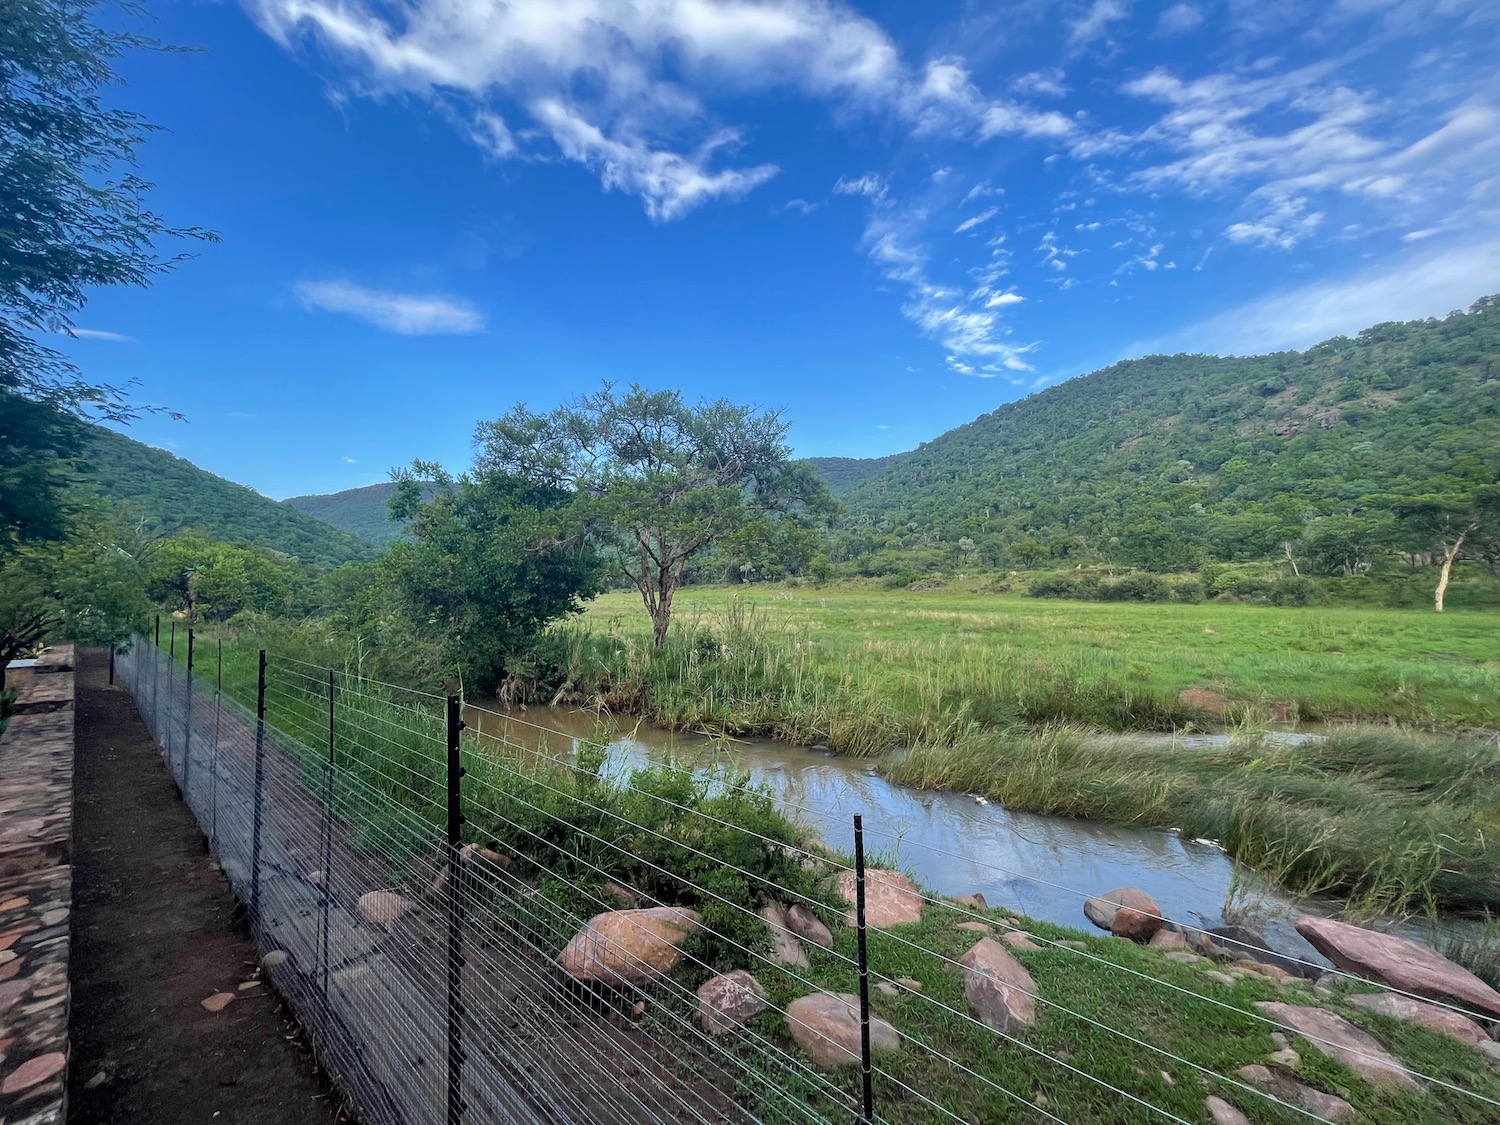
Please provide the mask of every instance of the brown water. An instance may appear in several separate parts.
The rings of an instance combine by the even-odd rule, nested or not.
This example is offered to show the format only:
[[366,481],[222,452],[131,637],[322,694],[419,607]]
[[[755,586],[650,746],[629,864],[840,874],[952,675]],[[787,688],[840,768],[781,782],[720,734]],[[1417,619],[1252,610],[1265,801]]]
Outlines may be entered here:
[[[929,888],[948,897],[980,891],[991,906],[1004,905],[1032,917],[1084,928],[1083,897],[1128,885],[1140,887],[1158,901],[1168,917],[1205,928],[1225,924],[1224,910],[1230,895],[1249,912],[1233,920],[1254,925],[1280,950],[1317,960],[1290,924],[1298,912],[1325,912],[1330,904],[1295,902],[1252,872],[1238,866],[1213,843],[1184,840],[1173,832],[1136,829],[1082,820],[1012,811],[978,797],[899,786],[881,777],[870,762],[768,740],[715,740],[627,722],[611,735],[609,771],[647,762],[674,762],[744,771],[771,791],[789,815],[833,846],[852,852],[852,816],[863,815],[867,849],[915,874]],[[570,756],[579,740],[600,737],[601,725],[592,713],[545,707],[509,715],[469,707],[465,717],[471,729],[559,757]]]

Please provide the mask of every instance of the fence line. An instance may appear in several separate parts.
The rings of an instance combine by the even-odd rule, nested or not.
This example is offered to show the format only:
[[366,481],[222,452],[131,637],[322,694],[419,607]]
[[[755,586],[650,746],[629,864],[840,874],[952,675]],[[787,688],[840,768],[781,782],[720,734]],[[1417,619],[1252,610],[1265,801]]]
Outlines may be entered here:
[[[739,780],[721,776],[706,784],[666,769],[652,786],[605,775],[602,759],[534,749],[492,732],[465,731],[459,701],[374,683],[346,672],[259,653],[253,708],[224,689],[222,641],[213,673],[205,675],[192,629],[181,644],[173,621],[165,642],[136,638],[113,666],[134,695],[173,775],[248,913],[269,977],[293,1005],[330,1070],[366,1122],[459,1125],[487,1122],[900,1122],[1032,1119],[1070,1124],[1040,1095],[1044,1084],[1073,1077],[1112,1101],[1120,1121],[1147,1117],[1187,1125],[1202,1115],[1157,1082],[1138,1084],[1029,1042],[1025,1026],[976,1016],[965,1001],[915,989],[890,966],[922,962],[962,977],[967,998],[973,971],[928,927],[896,933],[867,926],[864,833],[886,834],[853,818],[853,864],[793,831],[775,801]],[[1042,995],[1041,988],[1010,981],[1003,990],[1127,1053],[1143,1052],[1216,1091],[1293,1120],[1327,1120],[1279,1088],[1264,1089]],[[839,873],[853,874],[853,950],[795,941],[801,960],[771,950],[762,904],[776,902],[834,921],[845,906],[826,886]],[[810,1025],[790,1010],[794,1000],[821,991],[855,984],[855,1027],[845,1066],[818,1067],[802,1056]],[[677,950],[627,933],[613,944],[589,933],[592,918],[627,906],[692,907],[700,920]],[[718,1018],[690,985],[730,969],[753,969],[765,1018],[740,1023]],[[1251,1029],[1276,1026],[1269,1017],[1039,934],[1044,947],[1233,1012]],[[557,963],[563,945],[609,964],[604,987],[579,986]],[[922,905],[998,929],[1015,928],[996,914],[929,897]],[[1500,1107],[1488,1094],[1408,1068],[1413,1077],[1463,1100]],[[889,1032],[928,1063],[907,1068],[871,1043]],[[873,1016],[870,988],[911,997]]]

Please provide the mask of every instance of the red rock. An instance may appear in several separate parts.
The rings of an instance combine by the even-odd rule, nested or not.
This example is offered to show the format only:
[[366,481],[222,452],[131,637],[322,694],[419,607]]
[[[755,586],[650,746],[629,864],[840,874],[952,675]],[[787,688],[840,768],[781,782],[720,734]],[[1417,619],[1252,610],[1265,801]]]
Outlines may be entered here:
[[52,1052],[29,1059],[7,1075],[0,1087],[0,1094],[12,1095],[31,1088],[51,1078],[59,1073],[67,1066],[67,1056],[60,1052]]
[[1215,1096],[1209,1096],[1204,1103],[1214,1125],[1250,1125],[1249,1119],[1239,1110],[1224,1100]]
[[12,961],[0,967],[0,982],[10,981],[16,977],[25,962],[25,958],[20,958]]
[[957,923],[956,928],[974,932],[985,933],[987,934],[991,932],[991,928],[985,923],[978,921],[971,920]]
[[768,1008],[765,991],[756,978],[746,970],[734,970],[709,979],[696,992],[699,1003],[697,1016],[705,1030],[712,1035],[722,1035],[745,1023]]
[[790,930],[788,913],[785,907],[777,903],[767,903],[758,912],[770,929],[774,944],[770,959],[781,964],[797,967],[808,967],[810,963],[806,953]]
[[982,910],[988,909],[987,903],[982,893],[975,892],[975,893],[958,897],[954,900],[956,904],[970,907]]
[[1391,1018],[1420,1025],[1474,1046],[1489,1040],[1487,1034],[1477,1022],[1456,1012],[1407,997],[1389,993],[1352,996],[1348,998],[1348,1004]]
[[230,992],[221,992],[212,995],[200,1002],[202,1007],[212,1013],[220,1012],[236,999],[236,993]]
[[1154,913],[1147,913],[1128,907],[1122,907],[1115,912],[1110,924],[1110,932],[1116,936],[1143,943],[1152,939],[1162,926],[1162,919]]
[[[787,1023],[792,1035],[814,1066],[826,1070],[839,1065],[858,1064],[861,1059],[861,1031],[859,999],[850,994],[820,992],[793,1000],[786,1009]],[[872,1053],[897,1051],[901,1045],[901,1037],[890,1023],[872,1015],[869,1028]]]
[[361,896],[356,906],[363,920],[372,925],[379,925],[391,930],[402,916],[415,908],[416,904],[398,893],[387,891],[372,891]]
[[1126,887],[1088,898],[1084,904],[1084,913],[1093,924],[1102,930],[1110,930],[1115,914],[1122,908],[1128,908],[1139,913],[1161,917],[1162,912],[1155,900],[1138,888]]
[[1188,949],[1188,943],[1181,932],[1174,929],[1170,930],[1164,928],[1157,931],[1151,938],[1148,944],[1154,948],[1184,951]]
[[1298,1033],[1319,1051],[1344,1063],[1374,1085],[1415,1087],[1416,1083],[1405,1065],[1387,1052],[1374,1037],[1359,1029],[1337,1014],[1322,1008],[1261,1001],[1254,1005],[1285,1027]]
[[959,959],[964,968],[964,987],[966,999],[980,1021],[1005,1035],[1029,1026],[1035,1019],[1035,996],[1037,992],[1035,981],[1021,964],[993,939],[983,938]]
[[1043,948],[1031,939],[1030,935],[1022,931],[1011,931],[1002,935],[1000,939],[1008,948],[1029,951],[1038,951]]
[[796,935],[814,944],[827,948],[832,948],[834,940],[830,930],[811,910],[799,903],[790,907],[787,912],[787,927]]
[[1500,994],[1471,973],[1422,943],[1393,935],[1384,934],[1329,919],[1304,916],[1296,921],[1296,930],[1338,968],[1381,982],[1407,993],[1472,1008],[1490,1016],[1500,1017]]
[[[921,920],[923,897],[914,884],[902,874],[886,870],[872,868],[867,870],[865,880],[866,924],[871,927],[880,928],[917,922]],[[838,892],[851,907],[846,916],[846,923],[853,927],[856,923],[856,874],[853,870],[839,873],[836,881]]]
[[645,984],[661,979],[675,966],[681,955],[679,945],[700,922],[700,915],[694,910],[671,907],[613,911],[597,915],[570,941],[557,959],[558,965],[571,977],[579,982],[618,985]]

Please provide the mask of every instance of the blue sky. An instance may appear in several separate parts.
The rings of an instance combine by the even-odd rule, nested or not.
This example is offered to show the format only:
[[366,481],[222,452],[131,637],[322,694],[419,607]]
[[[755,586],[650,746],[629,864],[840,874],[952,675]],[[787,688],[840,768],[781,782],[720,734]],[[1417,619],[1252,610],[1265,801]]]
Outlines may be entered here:
[[465,467],[474,423],[524,400],[540,410],[612,379],[784,408],[799,454],[867,456],[903,450],[1034,389],[1146,351],[1252,352],[1305,344],[1385,319],[1441,314],[1500,288],[1500,6],[1489,0],[1233,0],[1152,5],[1128,0],[1019,0],[1013,3],[768,0],[157,0],[152,34],[201,51],[129,57],[118,99],[164,127],[142,151],[156,206],[171,222],[214,227],[223,237],[148,290],[98,292],[64,345],[91,378],[139,381],[138,399],[186,413],[188,424],[148,417],[128,432],[276,497],[370,484],[416,456]]

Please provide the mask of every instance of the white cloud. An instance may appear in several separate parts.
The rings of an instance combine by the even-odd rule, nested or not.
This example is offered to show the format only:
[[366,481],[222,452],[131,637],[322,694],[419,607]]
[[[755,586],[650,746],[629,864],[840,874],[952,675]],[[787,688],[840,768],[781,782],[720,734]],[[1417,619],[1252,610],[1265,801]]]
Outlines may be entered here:
[[135,342],[134,337],[110,331],[74,327],[65,333],[81,339],[120,343]]
[[342,459],[344,463],[349,464],[356,464],[357,462],[355,458],[348,456],[344,456]]
[[1128,14],[1128,6],[1121,0],[1095,0],[1078,19],[1069,22],[1069,43],[1075,47],[1085,46],[1108,33],[1110,25],[1124,19]]
[[1205,16],[1201,9],[1189,3],[1178,3],[1164,10],[1158,20],[1158,32],[1163,35],[1172,36],[1184,34],[1198,27],[1204,22]]
[[305,308],[348,314],[384,330],[404,335],[450,334],[461,335],[482,332],[486,324],[481,314],[467,302],[445,296],[408,294],[366,288],[345,280],[301,282],[295,288],[296,295]]
[[1065,83],[1065,74],[1062,69],[1054,67],[1025,73],[1013,79],[1010,83],[1011,89],[1019,93],[1055,97],[1064,97],[1069,91]]
[[609,187],[638,194],[654,219],[673,219],[713,199],[740,197],[776,174],[774,163],[735,166],[732,155],[740,135],[716,121],[708,99],[787,89],[834,103],[844,119],[872,112],[895,119],[910,130],[978,141],[1005,134],[1044,138],[1067,136],[1075,130],[1068,118],[981,94],[961,59],[946,57],[909,67],[884,29],[839,0],[506,0],[242,0],[264,30],[288,50],[312,40],[353,68],[348,87],[360,93],[413,92],[431,99],[465,122],[476,145],[499,159],[557,154],[591,168]]
[[811,202],[800,198],[796,198],[788,201],[785,207],[789,210],[793,210],[804,216],[810,214],[824,206],[822,202]]
[[1284,250],[1289,250],[1316,231],[1324,219],[1323,212],[1309,212],[1307,201],[1297,197],[1283,196],[1273,193],[1268,205],[1258,218],[1250,222],[1237,222],[1227,227],[1224,233],[1231,241]]
[[979,214],[960,222],[953,232],[956,234],[963,233],[971,230],[992,218],[998,213],[998,208],[992,207]]
[[841,178],[835,183],[833,190],[838,194],[865,196],[877,200],[884,198],[889,187],[883,178],[870,172],[855,179]]
[[1134,345],[1127,354],[1137,355],[1152,351],[1199,351],[1214,354],[1253,354],[1289,348],[1302,348],[1336,335],[1352,334],[1379,322],[1437,316],[1467,306],[1480,296],[1500,291],[1500,234],[1492,233],[1482,239],[1456,239],[1440,247],[1423,244],[1424,250],[1379,264],[1364,263],[1356,272],[1277,293],[1214,316],[1160,341]]

